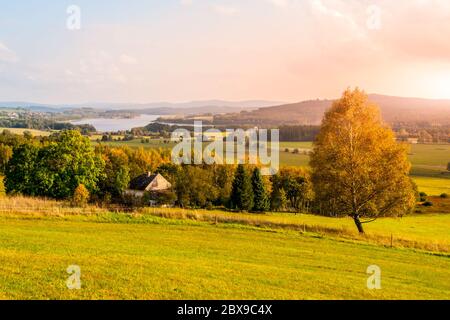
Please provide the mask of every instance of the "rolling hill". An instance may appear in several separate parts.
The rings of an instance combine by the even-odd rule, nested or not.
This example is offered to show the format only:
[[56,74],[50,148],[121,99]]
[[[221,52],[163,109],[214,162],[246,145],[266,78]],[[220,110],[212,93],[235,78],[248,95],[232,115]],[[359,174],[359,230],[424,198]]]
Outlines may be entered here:
[[[237,121],[241,123],[289,124],[295,124],[316,125],[320,123],[324,113],[332,104],[334,100],[309,100],[301,102],[261,108],[251,111],[245,111],[238,114],[229,114],[222,116],[217,116],[214,120],[218,123],[223,123],[230,120]],[[417,98],[408,98],[388,96],[384,95],[372,94],[368,98],[380,107],[382,114],[384,120],[389,123],[408,122],[428,122],[432,124],[450,124],[450,100],[437,100]]]

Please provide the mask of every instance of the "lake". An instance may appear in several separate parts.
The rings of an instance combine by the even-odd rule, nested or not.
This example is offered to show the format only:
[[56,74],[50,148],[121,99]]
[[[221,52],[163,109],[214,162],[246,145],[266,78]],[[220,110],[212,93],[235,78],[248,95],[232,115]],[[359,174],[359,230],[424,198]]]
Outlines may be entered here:
[[110,118],[112,119],[104,118],[100,118],[86,119],[74,121],[71,121],[71,123],[76,125],[85,124],[89,124],[94,126],[98,132],[103,132],[118,131],[129,130],[136,127],[142,127],[147,125],[154,121],[161,116],[157,115],[150,115],[142,114],[137,117],[133,118]]

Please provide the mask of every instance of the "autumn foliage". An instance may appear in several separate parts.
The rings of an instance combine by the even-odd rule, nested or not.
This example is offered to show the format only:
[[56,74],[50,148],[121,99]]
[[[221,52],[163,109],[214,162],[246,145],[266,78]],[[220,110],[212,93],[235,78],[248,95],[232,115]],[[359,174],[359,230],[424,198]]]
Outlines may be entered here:
[[82,184],[80,184],[75,190],[72,198],[72,202],[74,206],[82,207],[86,206],[89,200],[90,195],[88,189]]
[[[311,160],[311,166],[313,170],[312,177],[316,199],[322,209],[335,215],[348,215],[352,217],[360,233],[364,232],[362,224],[380,216],[395,216],[404,214],[410,211],[415,205],[415,197],[413,184],[409,176],[410,164],[407,158],[407,147],[396,142],[393,131],[382,123],[379,109],[368,101],[368,95],[357,89],[353,91],[347,90],[325,115],[320,132],[316,140]],[[366,222],[361,219],[368,218]]]

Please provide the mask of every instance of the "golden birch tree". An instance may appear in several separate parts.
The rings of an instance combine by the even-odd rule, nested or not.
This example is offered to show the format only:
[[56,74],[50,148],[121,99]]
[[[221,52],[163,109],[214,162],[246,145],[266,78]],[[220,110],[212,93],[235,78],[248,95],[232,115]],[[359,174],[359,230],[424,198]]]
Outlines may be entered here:
[[382,122],[378,106],[369,102],[366,94],[358,89],[353,90],[347,89],[340,100],[334,103],[329,111],[325,114],[319,134],[315,142],[311,160],[312,178],[316,199],[323,212],[339,216],[346,215],[352,217],[360,233],[364,233],[363,224],[372,221],[380,216],[396,216],[405,214],[411,211],[415,204],[414,184],[409,176],[410,164],[407,158],[407,147],[403,144],[397,143],[393,131]]

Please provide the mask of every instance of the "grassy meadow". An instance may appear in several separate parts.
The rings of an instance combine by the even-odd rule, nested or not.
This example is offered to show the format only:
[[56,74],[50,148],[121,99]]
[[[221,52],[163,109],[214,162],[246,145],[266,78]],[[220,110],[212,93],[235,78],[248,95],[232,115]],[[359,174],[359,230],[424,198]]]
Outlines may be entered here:
[[[381,219],[367,226],[368,235],[362,237],[353,232],[350,220],[326,218],[309,215],[270,214],[257,216],[222,212],[173,209],[144,209],[132,215],[110,212],[96,207],[74,208],[54,201],[20,198],[0,201],[0,299],[447,299],[450,295],[450,261],[449,240],[450,215],[427,214],[399,219]],[[382,271],[382,290],[368,290],[366,269],[369,265],[378,265]],[[80,265],[82,290],[67,290],[65,282],[68,276],[66,270],[69,265]],[[393,246],[381,243],[382,237],[395,233]],[[424,244],[421,248],[401,239]],[[435,249],[426,247],[427,243],[435,243]]]

